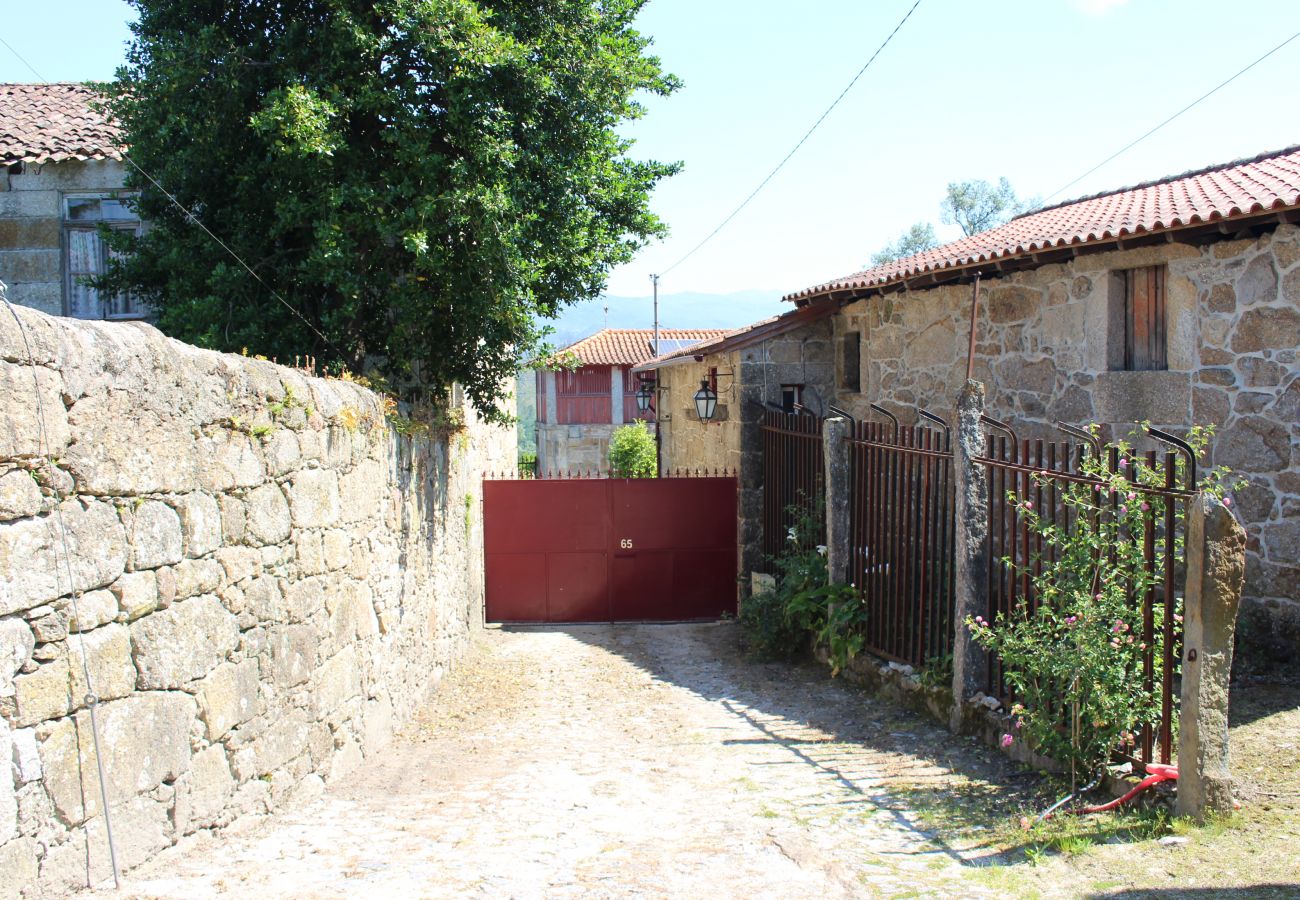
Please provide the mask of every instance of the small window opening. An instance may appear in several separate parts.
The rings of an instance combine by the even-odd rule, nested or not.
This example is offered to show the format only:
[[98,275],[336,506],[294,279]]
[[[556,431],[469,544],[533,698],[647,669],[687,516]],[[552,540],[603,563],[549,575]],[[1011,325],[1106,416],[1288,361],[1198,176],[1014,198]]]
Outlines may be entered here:
[[861,388],[860,371],[860,347],[861,337],[860,332],[849,332],[844,335],[842,341],[842,359],[840,385],[840,389],[851,392],[860,392]]

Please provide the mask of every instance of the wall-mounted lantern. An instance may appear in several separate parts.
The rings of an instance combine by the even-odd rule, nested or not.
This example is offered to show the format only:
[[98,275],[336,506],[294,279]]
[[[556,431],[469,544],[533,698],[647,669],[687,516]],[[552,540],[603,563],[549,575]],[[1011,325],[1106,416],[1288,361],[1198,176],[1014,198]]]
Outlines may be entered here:
[[642,378],[636,394],[636,402],[638,410],[643,413],[653,410],[654,387],[654,380]]
[[702,423],[706,424],[714,418],[717,409],[718,397],[717,391],[710,386],[709,379],[702,379],[700,389],[694,394],[694,401],[698,417]]

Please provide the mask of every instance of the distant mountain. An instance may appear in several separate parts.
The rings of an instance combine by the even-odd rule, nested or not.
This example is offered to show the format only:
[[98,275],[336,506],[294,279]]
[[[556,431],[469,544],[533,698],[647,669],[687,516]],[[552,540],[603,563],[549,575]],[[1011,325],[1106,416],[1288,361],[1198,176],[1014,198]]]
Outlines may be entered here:
[[[661,328],[738,328],[776,315],[793,307],[781,301],[780,292],[752,290],[725,294],[691,293],[659,294],[659,319]],[[605,328],[653,328],[653,302],[651,294],[638,297],[612,296],[569,306],[551,324],[556,333],[549,340],[559,348]]]

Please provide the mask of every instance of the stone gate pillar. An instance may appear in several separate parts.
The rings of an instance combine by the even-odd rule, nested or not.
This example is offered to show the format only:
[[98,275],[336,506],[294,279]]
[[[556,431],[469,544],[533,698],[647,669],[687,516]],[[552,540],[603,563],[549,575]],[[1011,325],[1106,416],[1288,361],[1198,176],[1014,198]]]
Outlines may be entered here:
[[1233,805],[1228,748],[1229,686],[1236,621],[1243,586],[1245,563],[1245,531],[1228,509],[1218,500],[1201,495],[1189,504],[1187,527],[1187,586],[1184,614],[1184,642],[1178,759],[1179,767],[1176,813],[1202,820],[1207,813],[1231,813]]
[[980,420],[985,408],[985,386],[980,382],[968,379],[957,400],[957,438],[954,447],[955,519],[955,588],[953,654],[953,704],[948,725],[955,733],[961,729],[966,702],[974,694],[983,690],[987,679],[987,654],[973,640],[966,625],[966,618],[987,613],[987,580],[990,562],[988,552],[988,527],[989,505],[986,476],[982,466],[976,460],[985,450],[985,434]]
[[840,417],[824,419],[822,432],[823,437],[824,478],[828,580],[833,584],[846,584],[850,550],[850,475],[849,448],[845,439],[851,434],[848,419]]

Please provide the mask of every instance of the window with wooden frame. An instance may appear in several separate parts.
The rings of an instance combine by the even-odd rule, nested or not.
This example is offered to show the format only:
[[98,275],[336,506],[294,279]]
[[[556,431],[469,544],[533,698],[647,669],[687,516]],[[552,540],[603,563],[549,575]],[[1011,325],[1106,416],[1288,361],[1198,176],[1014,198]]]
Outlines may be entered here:
[[1112,278],[1112,343],[1108,354],[1112,369],[1127,371],[1159,371],[1167,369],[1167,331],[1166,266],[1159,265],[1117,271]]
[[860,363],[861,333],[856,331],[844,334],[842,338],[842,354],[840,378],[840,388],[845,391],[852,392],[861,392]]
[[137,319],[147,316],[148,308],[135,297],[129,294],[105,295],[87,283],[90,279],[105,274],[109,262],[116,254],[103,239],[99,229],[102,223],[113,230],[123,230],[139,233],[141,225],[137,215],[128,205],[125,198],[108,194],[66,194],[63,199],[66,294],[66,311],[69,316],[86,319]]
[[794,412],[796,405],[801,404],[803,384],[783,384],[780,386],[781,392],[781,407],[786,412]]

